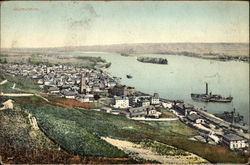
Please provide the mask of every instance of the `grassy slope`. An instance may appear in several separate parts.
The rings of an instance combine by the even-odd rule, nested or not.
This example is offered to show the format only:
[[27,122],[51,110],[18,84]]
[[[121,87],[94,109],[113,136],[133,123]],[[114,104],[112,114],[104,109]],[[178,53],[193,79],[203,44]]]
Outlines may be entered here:
[[[50,158],[55,157],[54,162],[62,162],[66,162],[56,159],[56,157],[64,157],[68,155],[62,151],[58,151],[59,146],[50,141],[41,131],[33,130],[29,122],[27,113],[17,108],[13,110],[8,110],[0,111],[0,119],[1,117],[0,124],[0,154],[2,157],[4,162],[13,163],[34,163],[33,161],[44,163],[48,162]],[[31,155],[35,156],[32,158],[29,156]],[[40,158],[37,157],[39,154]]]
[[[59,146],[45,136],[40,130],[36,130],[32,129],[28,119],[28,114],[23,111],[18,107],[13,110],[6,110],[0,111],[0,158],[4,163],[13,164],[38,164],[49,164],[53,163],[58,164],[73,164],[71,163],[92,164],[102,163],[106,164],[111,163],[119,164],[136,163],[135,161],[128,158],[115,159],[111,158],[82,157],[73,155],[68,153],[61,149],[59,151]],[[0,98],[0,102],[3,102],[2,98]]]
[[20,92],[16,89],[11,89],[11,88],[15,82],[16,85],[16,88],[22,89],[23,90],[32,92],[41,91],[41,89],[36,84],[33,80],[21,77],[15,77],[5,74],[4,73],[0,71],[0,79],[4,80],[6,79],[9,81],[6,84],[0,85],[0,92],[9,93],[16,93]]
[[[219,162],[242,163],[247,161],[246,156],[243,156],[238,153],[229,152],[226,148],[219,146],[214,146],[207,144],[203,144],[199,142],[187,140],[189,139],[187,138],[197,133],[179,121],[170,123],[162,122],[142,122],[130,120],[122,116],[118,116],[90,110],[80,110],[55,107],[51,105],[47,107],[38,106],[34,107],[30,106],[26,107],[31,112],[38,118],[40,125],[49,136],[65,147],[70,147],[70,144],[77,147],[69,149],[76,153],[84,146],[78,146],[80,138],[86,135],[89,139],[94,139],[95,142],[90,145],[96,146],[100,145],[104,147],[100,155],[97,151],[97,155],[114,156],[113,149],[104,149],[106,146],[101,141],[97,140],[100,136],[108,136],[116,138],[139,142],[143,139],[147,139],[157,141],[174,146],[181,149],[194,153],[214,163]],[[81,151],[80,154],[86,154],[90,151]],[[67,131],[70,138],[65,136]],[[63,130],[58,130],[59,128],[63,128]]]

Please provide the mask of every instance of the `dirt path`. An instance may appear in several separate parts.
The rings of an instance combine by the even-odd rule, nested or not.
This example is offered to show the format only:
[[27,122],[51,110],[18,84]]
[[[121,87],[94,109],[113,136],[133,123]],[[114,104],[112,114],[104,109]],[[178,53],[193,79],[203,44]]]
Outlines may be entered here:
[[8,80],[2,80],[4,81],[0,82],[0,85],[2,85],[8,82]]
[[39,97],[46,101],[47,102],[48,102],[50,101],[46,98],[38,94],[35,94],[35,96]]
[[0,93],[0,96],[4,96],[17,97],[29,96],[33,96],[35,94],[23,93],[18,94],[14,93]]
[[109,138],[110,137],[102,137],[102,139],[115,146],[122,150],[126,153],[133,157],[141,158],[145,160],[157,161],[164,164],[193,164],[204,163],[208,163],[207,161],[200,157],[191,153],[187,156],[171,156],[161,155],[148,149],[142,148],[141,145],[137,144],[127,141]]

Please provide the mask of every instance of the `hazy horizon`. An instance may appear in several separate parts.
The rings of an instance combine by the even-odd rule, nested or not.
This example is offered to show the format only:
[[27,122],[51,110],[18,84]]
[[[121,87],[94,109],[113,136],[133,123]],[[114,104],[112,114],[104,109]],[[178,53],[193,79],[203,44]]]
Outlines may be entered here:
[[9,1],[1,4],[1,48],[45,48],[68,47],[91,46],[102,46],[126,44],[141,44],[182,43],[249,43],[249,3],[245,2],[179,2],[161,1],[155,2],[151,1],[141,2],[135,2],[131,1],[127,2],[82,2],[76,1],[72,2],[68,1],[53,1],[48,2],[34,1],[30,2],[26,1]]
[[1,49],[40,49],[45,48],[43,49],[50,48],[58,48],[75,47],[88,47],[103,46],[107,46],[124,45],[129,45],[150,44],[249,44],[249,42],[163,42],[155,43],[157,42],[153,43],[149,42],[147,43],[127,43],[111,44],[95,45],[86,45],[70,46],[63,46],[47,47],[18,47],[14,48],[8,47],[10,48],[4,47],[0,48]]

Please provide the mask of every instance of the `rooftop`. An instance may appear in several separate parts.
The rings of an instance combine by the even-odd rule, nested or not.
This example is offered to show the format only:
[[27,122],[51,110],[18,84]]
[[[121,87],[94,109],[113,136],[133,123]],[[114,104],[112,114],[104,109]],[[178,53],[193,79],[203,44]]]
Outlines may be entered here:
[[202,117],[198,116],[200,115],[194,114],[190,114],[192,115],[188,115],[187,118],[192,121],[194,121]]
[[232,141],[235,141],[244,140],[244,138],[232,133],[230,133],[223,136],[226,140]]
[[128,100],[128,97],[122,96],[115,96],[114,99],[117,100]]
[[143,111],[156,109],[152,106],[148,106],[146,107],[140,107],[130,108],[129,111],[135,113],[133,112],[138,112]]

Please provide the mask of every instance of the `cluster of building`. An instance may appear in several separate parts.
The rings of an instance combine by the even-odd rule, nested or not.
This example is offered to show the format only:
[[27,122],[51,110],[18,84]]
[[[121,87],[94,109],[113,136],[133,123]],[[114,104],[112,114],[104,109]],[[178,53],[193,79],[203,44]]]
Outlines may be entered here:
[[124,85],[117,85],[110,89],[110,93],[114,96],[113,100],[112,105],[114,108],[123,109],[127,109],[129,112],[129,117],[133,118],[134,117],[141,117],[146,118],[144,117],[159,118],[161,114],[161,113],[157,111],[155,107],[160,106],[160,101],[159,96],[156,92],[153,96],[147,95],[137,95],[134,87],[128,87]]
[[34,79],[40,87],[46,89],[49,95],[55,95],[67,98],[76,99],[86,102],[94,102],[94,94],[108,93],[108,89],[116,85],[116,81],[111,77],[107,74],[101,70],[90,70],[85,68],[65,65],[60,64],[51,66],[43,65],[16,64],[1,64],[0,67],[7,73],[14,76],[21,76],[29,78]]
[[107,73],[101,70],[92,70],[80,67],[71,66],[60,64],[51,66],[43,65],[17,64],[0,64],[0,68],[10,75],[15,76],[20,76],[30,78],[35,80],[40,87],[46,90],[49,95],[59,96],[72,99],[76,99],[82,102],[93,102],[102,96],[106,97],[110,97],[114,100],[110,106],[116,109],[120,109],[129,110],[129,117],[152,117],[159,118],[161,113],[156,111],[155,106],[159,105],[160,103],[158,94],[154,94],[154,96],[136,96],[136,91],[134,87],[130,87],[123,85],[118,84],[116,80],[111,76]]
[[249,137],[248,130],[239,129],[232,129],[232,125],[229,123],[210,114],[199,108],[189,104],[179,103],[173,102],[172,106],[171,107],[172,111],[185,123],[191,127],[199,131],[201,136],[197,136],[197,140],[212,144],[221,144],[226,146],[232,150],[243,150],[248,148],[249,146]]

